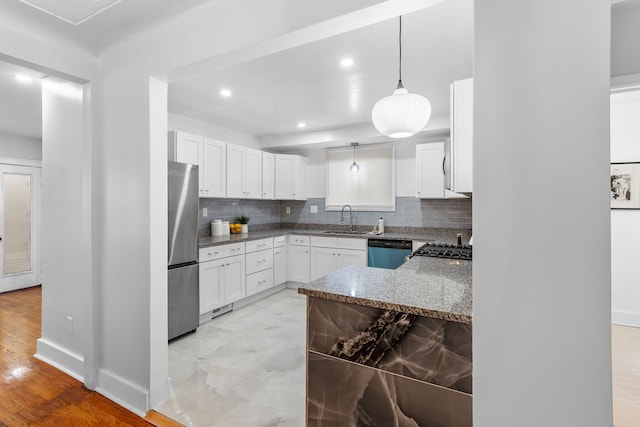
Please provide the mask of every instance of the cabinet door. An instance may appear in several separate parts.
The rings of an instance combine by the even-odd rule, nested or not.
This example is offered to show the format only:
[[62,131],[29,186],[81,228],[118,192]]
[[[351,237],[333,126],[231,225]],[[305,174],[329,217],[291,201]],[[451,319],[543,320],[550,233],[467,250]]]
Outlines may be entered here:
[[246,297],[245,267],[244,264],[244,254],[223,259],[224,263],[223,271],[224,277],[224,300],[225,304],[231,303]]
[[310,280],[312,281],[317,279],[338,269],[338,260],[337,251],[335,248],[313,247],[311,248],[310,265]]
[[444,142],[435,142],[437,143],[420,144],[416,145],[416,187],[417,191],[416,198],[444,198],[445,192],[445,177],[444,173],[445,151],[445,146]]
[[180,131],[171,131],[169,134],[170,151],[169,160],[176,161],[176,162],[193,164],[198,165],[200,164],[200,144],[202,143],[203,137],[201,136],[188,134]]
[[245,268],[247,275],[255,273],[261,271],[273,268],[273,249],[268,249],[255,252],[247,253],[245,259],[246,263]]
[[450,115],[451,125],[451,190],[460,193],[470,193],[473,189],[473,183],[472,179],[473,171],[473,79],[468,79],[464,80],[456,81],[451,85],[451,111]]
[[289,200],[294,199],[294,159],[294,155],[275,154],[275,198],[279,200]]
[[274,263],[273,267],[274,281],[274,285],[279,285],[287,281],[287,268],[286,247],[278,247],[274,249]]
[[262,152],[262,199],[274,199],[275,195],[275,155],[267,152]]
[[306,159],[300,156],[295,156],[294,161],[294,187],[293,198],[297,200],[306,200]]
[[367,252],[360,250],[352,250],[342,249],[338,251],[338,269],[348,266],[360,266],[364,267],[367,266]]
[[226,143],[208,138],[204,138],[202,146],[201,165],[200,164],[201,179],[200,183],[201,189],[201,197],[226,197]]
[[205,262],[199,264],[199,288],[200,314],[206,313],[224,305],[224,299],[222,283],[223,279],[222,271],[223,259]]
[[226,194],[228,198],[244,198],[243,187],[244,163],[245,148],[234,144],[227,144],[226,161]]
[[247,148],[245,148],[244,167],[243,194],[244,198],[257,199],[262,199],[262,152],[258,150]]
[[301,283],[308,283],[310,274],[309,273],[309,262],[310,256],[309,251],[309,247],[301,246],[290,246],[290,256],[289,261],[290,271],[289,280]]

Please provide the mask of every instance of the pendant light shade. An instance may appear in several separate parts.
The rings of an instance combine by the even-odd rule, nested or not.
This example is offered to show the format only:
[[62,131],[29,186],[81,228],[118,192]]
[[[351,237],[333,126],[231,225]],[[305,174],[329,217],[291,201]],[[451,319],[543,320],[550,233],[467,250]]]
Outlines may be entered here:
[[355,148],[360,144],[356,142],[352,142],[351,145],[353,148],[353,162],[349,168],[349,169],[352,173],[356,173],[359,172],[360,167],[359,166],[356,162],[355,159]]
[[393,138],[403,138],[411,136],[422,130],[429,121],[431,114],[431,104],[426,98],[420,95],[410,93],[404,87],[402,83],[402,45],[401,41],[402,29],[402,18],[400,15],[399,20],[399,78],[398,85],[393,94],[380,99],[374,106],[372,110],[372,121],[376,129],[383,135]]

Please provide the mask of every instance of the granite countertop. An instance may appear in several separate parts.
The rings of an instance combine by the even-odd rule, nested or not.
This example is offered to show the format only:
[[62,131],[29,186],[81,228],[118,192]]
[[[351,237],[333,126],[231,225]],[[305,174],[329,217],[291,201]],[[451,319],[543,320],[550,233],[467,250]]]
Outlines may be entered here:
[[[441,229],[434,229],[434,232],[427,231],[421,232],[392,232],[380,234],[367,233],[355,234],[346,234],[342,232],[332,232],[326,229],[273,229],[258,231],[251,231],[245,234],[236,234],[220,236],[203,236],[199,238],[199,247],[204,248],[229,243],[244,241],[248,241],[289,234],[302,235],[307,235],[328,236],[350,238],[370,238],[392,240],[403,240],[436,241],[446,243],[454,243],[455,239],[455,231],[452,235],[451,230],[442,232]],[[468,241],[468,236],[464,238]]]
[[398,311],[467,324],[472,324],[472,261],[425,257],[414,257],[395,270],[366,267],[346,267],[308,284],[300,286],[299,293],[310,296],[389,310]]

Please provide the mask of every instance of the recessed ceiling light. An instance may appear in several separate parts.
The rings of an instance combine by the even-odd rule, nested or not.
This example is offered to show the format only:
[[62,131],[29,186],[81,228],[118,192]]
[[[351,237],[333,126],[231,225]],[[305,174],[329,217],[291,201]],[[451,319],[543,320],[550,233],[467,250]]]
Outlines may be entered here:
[[15,80],[21,83],[27,84],[32,82],[33,80],[30,76],[23,74],[15,74],[14,76]]
[[302,128],[301,129],[306,127],[306,123],[302,122],[299,122],[297,125],[298,128]]
[[340,65],[345,68],[350,67],[354,64],[354,62],[352,58],[345,58],[341,60]]
[[232,92],[230,90],[226,89],[222,89],[221,91],[220,89],[220,95],[223,97],[227,98],[232,96]]

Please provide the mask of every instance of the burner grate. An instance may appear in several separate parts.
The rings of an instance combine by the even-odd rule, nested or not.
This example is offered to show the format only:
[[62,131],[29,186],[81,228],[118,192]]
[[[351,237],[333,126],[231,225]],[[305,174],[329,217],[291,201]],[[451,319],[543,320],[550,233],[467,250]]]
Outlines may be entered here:
[[444,258],[451,259],[472,260],[472,247],[469,245],[458,245],[435,243],[426,243],[414,252],[411,256],[423,256]]

